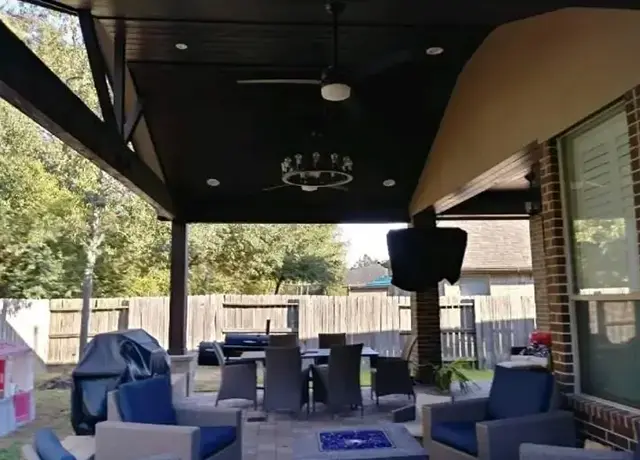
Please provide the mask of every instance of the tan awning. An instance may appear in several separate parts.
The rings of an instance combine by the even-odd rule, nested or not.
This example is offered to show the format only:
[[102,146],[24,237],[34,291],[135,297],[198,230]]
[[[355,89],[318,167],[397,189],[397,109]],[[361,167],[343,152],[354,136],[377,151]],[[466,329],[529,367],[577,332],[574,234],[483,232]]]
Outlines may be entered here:
[[571,8],[504,25],[491,34],[468,63],[459,77],[411,203],[410,210],[414,214],[436,203],[443,198],[464,190],[468,183],[522,151],[529,144],[551,138],[607,105],[640,83],[640,11]]

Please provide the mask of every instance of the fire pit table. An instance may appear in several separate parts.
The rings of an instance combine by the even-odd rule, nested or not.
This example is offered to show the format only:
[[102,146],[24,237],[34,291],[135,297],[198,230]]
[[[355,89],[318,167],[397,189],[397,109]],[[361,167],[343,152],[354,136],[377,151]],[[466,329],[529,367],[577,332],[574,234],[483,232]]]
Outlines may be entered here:
[[293,450],[293,459],[298,460],[339,460],[343,459],[374,460],[386,459],[397,460],[427,460],[428,456],[425,450],[403,426],[388,424],[367,426],[356,426],[349,429],[345,427],[323,428],[299,437],[294,441]]

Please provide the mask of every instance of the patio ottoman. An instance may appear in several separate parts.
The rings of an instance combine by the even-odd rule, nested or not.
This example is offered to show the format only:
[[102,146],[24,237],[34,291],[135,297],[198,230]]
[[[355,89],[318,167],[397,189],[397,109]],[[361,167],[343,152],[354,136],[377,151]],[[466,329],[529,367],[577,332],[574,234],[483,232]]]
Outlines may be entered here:
[[403,426],[390,424],[382,424],[367,426],[355,426],[350,429],[338,426],[322,428],[296,438],[293,447],[293,460],[340,460],[344,459],[373,460],[389,459],[394,460],[427,460],[428,456],[425,450]]

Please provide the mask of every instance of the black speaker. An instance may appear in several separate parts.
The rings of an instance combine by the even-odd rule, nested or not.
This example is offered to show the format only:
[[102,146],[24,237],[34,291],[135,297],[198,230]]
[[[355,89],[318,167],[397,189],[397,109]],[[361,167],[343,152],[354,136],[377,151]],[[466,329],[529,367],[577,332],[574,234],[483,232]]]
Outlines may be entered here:
[[392,274],[392,285],[407,291],[421,291],[428,287],[432,287],[444,278],[452,284],[459,280],[464,256],[467,244],[467,232],[458,228],[440,228],[436,227],[431,229],[417,228],[410,228],[390,231],[387,236],[387,243]]

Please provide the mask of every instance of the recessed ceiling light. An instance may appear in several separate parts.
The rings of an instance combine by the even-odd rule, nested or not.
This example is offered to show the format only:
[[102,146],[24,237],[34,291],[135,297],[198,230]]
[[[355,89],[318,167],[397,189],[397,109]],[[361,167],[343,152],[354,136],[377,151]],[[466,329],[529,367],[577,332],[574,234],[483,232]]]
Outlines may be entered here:
[[386,187],[391,187],[395,186],[396,183],[395,180],[391,179],[388,179],[383,181],[383,186]]
[[303,191],[308,192],[313,192],[317,191],[318,187],[316,186],[302,185],[301,188]]
[[188,49],[188,45],[184,43],[176,43],[175,46],[178,50],[184,50]]
[[445,50],[441,47],[430,47],[426,49],[426,54],[432,56],[439,55],[443,53],[444,51]]
[[220,185],[220,181],[214,178],[208,178],[206,182],[207,185],[212,187],[216,187]]

